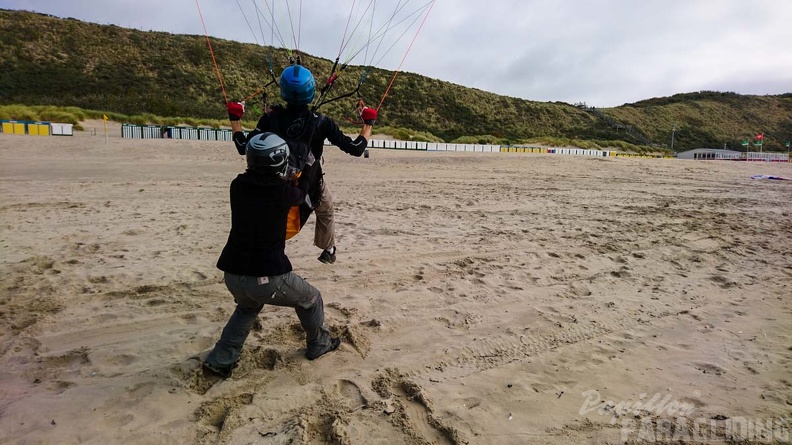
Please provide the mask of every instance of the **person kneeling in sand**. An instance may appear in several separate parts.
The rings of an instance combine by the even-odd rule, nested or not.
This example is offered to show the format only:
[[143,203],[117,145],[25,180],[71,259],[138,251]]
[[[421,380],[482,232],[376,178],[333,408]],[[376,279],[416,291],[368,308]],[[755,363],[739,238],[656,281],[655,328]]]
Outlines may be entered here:
[[224,283],[233,296],[237,306],[222,332],[221,337],[203,363],[203,368],[226,379],[238,361],[244,343],[258,315],[266,304],[295,308],[297,315],[306,334],[306,358],[313,360],[340,347],[340,339],[331,337],[324,321],[323,301],[320,291],[292,271],[292,266],[285,252],[285,241],[287,217],[290,208],[301,203],[305,198],[307,191],[307,181],[287,178],[289,151],[288,144],[276,134],[267,132],[254,136],[246,145],[247,170],[232,181],[230,188],[231,228],[228,240],[216,265],[224,273]]

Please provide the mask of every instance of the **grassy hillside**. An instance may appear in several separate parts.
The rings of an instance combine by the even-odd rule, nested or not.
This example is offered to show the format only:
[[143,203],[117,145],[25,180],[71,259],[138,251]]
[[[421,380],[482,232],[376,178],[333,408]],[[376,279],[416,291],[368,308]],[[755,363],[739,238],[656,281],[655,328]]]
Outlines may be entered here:
[[[19,11],[0,10],[0,85],[0,104],[50,105],[69,106],[133,115],[177,116],[207,119],[225,119],[224,102],[204,36],[139,31]],[[649,100],[614,108],[588,110],[564,103],[536,102],[498,95],[404,72],[394,85],[380,114],[381,124],[425,132],[450,142],[459,138],[516,142],[550,138],[572,140],[623,141],[634,144],[669,144],[672,125],[677,124],[675,150],[705,146],[722,147],[725,141],[734,147],[738,141],[764,131],[768,138],[764,149],[783,149],[783,143],[792,136],[792,95],[756,97],[724,93],[697,93]],[[238,99],[251,94],[270,81],[264,47],[213,38],[213,47],[230,99]],[[370,103],[379,100],[394,72],[372,69],[360,91]],[[329,60],[303,55],[303,63],[314,72],[320,84],[332,68]],[[336,91],[352,91],[364,68],[351,66],[338,81]],[[353,100],[349,99],[326,105],[322,111],[339,119],[353,107]],[[276,73],[288,60],[284,52],[276,53]],[[279,96],[276,87],[268,88],[271,97]]]
[[749,96],[732,93],[708,92],[700,92],[646,100],[605,111],[619,121],[628,122],[632,125],[643,130],[651,140],[670,144],[671,130],[676,124],[675,149],[705,146],[716,148],[722,148],[725,142],[729,148],[741,150],[739,142],[763,132],[765,136],[764,149],[785,151],[784,143],[792,138],[792,93],[778,96]]

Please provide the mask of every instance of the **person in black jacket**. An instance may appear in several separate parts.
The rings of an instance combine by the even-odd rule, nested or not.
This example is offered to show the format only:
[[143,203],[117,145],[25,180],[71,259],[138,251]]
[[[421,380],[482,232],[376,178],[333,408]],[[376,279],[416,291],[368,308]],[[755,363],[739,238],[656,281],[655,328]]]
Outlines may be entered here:
[[358,137],[354,140],[342,133],[337,125],[331,118],[310,110],[309,105],[313,100],[315,93],[315,84],[314,77],[308,69],[296,64],[288,67],[282,73],[279,83],[283,100],[287,103],[287,107],[274,106],[260,118],[256,127],[246,137],[242,130],[240,120],[244,112],[244,103],[236,102],[228,102],[227,108],[233,132],[233,140],[240,155],[244,155],[246,145],[250,138],[263,132],[273,132],[288,141],[301,141],[309,147],[315,161],[312,165],[305,167],[303,173],[309,176],[309,191],[310,201],[313,207],[303,214],[303,224],[312,210],[316,215],[314,244],[323,250],[318,259],[325,263],[333,263],[336,259],[336,250],[334,234],[334,210],[332,196],[323,177],[321,162],[325,139],[348,154],[359,157],[365,152],[372,129],[377,117],[377,111],[372,108],[363,108],[360,113],[364,123]]
[[249,139],[246,149],[247,170],[233,180],[230,187],[231,227],[229,237],[216,266],[224,272],[224,282],[238,305],[223,330],[220,339],[202,364],[205,369],[224,378],[228,377],[238,360],[244,343],[259,313],[265,304],[295,308],[297,315],[306,334],[306,358],[313,360],[339,347],[341,339],[331,337],[324,321],[323,302],[321,292],[292,271],[292,266],[284,251],[287,215],[292,206],[300,204],[306,197],[308,181],[287,179],[289,147],[283,139],[272,133],[261,133]]

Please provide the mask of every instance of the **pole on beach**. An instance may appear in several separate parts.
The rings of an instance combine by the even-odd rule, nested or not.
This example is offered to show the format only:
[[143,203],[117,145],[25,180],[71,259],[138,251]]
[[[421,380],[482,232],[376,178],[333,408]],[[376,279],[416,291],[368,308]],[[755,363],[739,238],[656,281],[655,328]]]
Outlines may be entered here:
[[672,131],[671,146],[671,150],[673,153],[674,148],[674,144],[675,128],[675,124],[673,124]]
[[109,144],[109,140],[107,124],[108,118],[104,113],[103,116],[104,125],[106,140],[106,144]]

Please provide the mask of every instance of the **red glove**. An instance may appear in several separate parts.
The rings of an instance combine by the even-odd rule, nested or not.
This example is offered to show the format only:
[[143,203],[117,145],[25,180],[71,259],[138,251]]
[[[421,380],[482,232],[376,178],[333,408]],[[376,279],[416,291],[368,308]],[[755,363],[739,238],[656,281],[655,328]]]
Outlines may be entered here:
[[230,121],[240,121],[244,113],[244,108],[245,102],[228,102],[226,106]]
[[364,123],[368,125],[374,125],[376,121],[378,113],[376,109],[371,108],[367,107],[363,107],[361,113],[361,117]]

